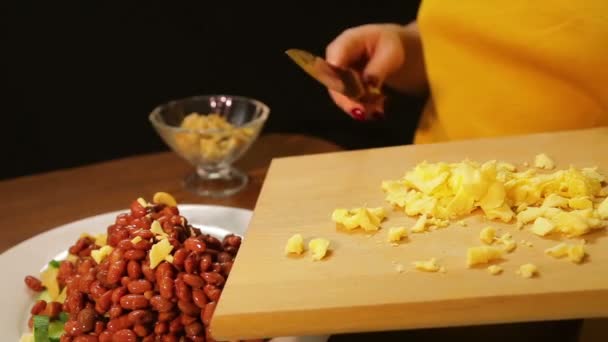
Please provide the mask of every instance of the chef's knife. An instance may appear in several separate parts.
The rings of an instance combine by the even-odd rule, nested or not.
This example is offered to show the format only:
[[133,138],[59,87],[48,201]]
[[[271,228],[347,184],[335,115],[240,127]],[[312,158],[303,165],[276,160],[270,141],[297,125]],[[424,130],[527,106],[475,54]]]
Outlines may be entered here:
[[338,67],[311,53],[300,49],[290,49],[285,52],[292,60],[311,76],[328,88],[344,95],[357,101],[364,102],[371,100],[376,101],[383,96],[379,88],[369,87],[363,82],[360,73],[352,69]]

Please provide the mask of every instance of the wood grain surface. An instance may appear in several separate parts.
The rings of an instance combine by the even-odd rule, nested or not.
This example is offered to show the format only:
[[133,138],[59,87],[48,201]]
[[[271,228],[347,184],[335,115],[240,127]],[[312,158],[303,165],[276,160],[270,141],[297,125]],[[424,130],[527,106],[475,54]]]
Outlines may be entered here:
[[[605,174],[608,170],[608,128],[591,130],[414,146],[406,146],[274,159],[258,200],[250,227],[214,316],[213,327],[215,336],[220,339],[371,331],[581,318],[608,317],[608,239],[605,229],[586,236],[589,260],[581,265],[554,259],[544,254],[543,250],[556,244],[556,240],[540,238],[525,230],[519,231],[512,225],[490,222],[475,214],[467,218],[467,228],[456,225],[434,232],[412,235],[409,240],[394,248],[385,240],[389,226],[412,226],[415,220],[393,210],[377,234],[346,233],[336,228],[330,217],[335,208],[388,206],[380,188],[381,180],[401,178],[404,172],[423,160],[457,162],[466,159],[481,161],[499,159],[519,165],[533,161],[535,155],[542,152],[554,157],[558,168],[599,166]],[[504,273],[493,277],[483,268],[469,269],[466,265],[466,248],[480,244],[479,231],[490,223],[502,232],[511,232],[517,242],[523,239],[533,243],[533,248],[521,245],[501,263]],[[294,233],[301,233],[307,242],[316,236],[331,240],[331,254],[324,261],[312,262],[309,252],[298,258],[284,256],[284,243]],[[416,260],[426,260],[434,256],[447,269],[447,273],[427,273],[414,270],[411,263]],[[530,262],[538,265],[540,276],[525,280],[515,273],[519,265]],[[396,272],[395,264],[404,265],[405,272]]]

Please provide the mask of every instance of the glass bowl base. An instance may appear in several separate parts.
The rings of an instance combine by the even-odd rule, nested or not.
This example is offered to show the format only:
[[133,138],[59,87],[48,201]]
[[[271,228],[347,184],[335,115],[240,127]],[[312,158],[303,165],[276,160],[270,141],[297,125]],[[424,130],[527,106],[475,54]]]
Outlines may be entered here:
[[199,168],[194,172],[186,176],[183,181],[185,189],[200,196],[218,198],[227,197],[237,193],[243,189],[248,184],[249,180],[248,175],[232,167],[225,168],[210,170]]

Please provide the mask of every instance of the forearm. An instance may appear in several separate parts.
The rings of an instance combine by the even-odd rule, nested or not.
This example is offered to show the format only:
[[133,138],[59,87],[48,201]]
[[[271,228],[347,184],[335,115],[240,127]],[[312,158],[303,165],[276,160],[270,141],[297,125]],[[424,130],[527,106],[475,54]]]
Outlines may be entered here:
[[416,20],[402,27],[401,34],[402,43],[405,51],[405,62],[403,67],[397,72],[392,75],[387,81],[388,86],[398,91],[410,94],[419,95],[424,94],[428,89],[428,83],[426,70],[423,55],[422,45]]

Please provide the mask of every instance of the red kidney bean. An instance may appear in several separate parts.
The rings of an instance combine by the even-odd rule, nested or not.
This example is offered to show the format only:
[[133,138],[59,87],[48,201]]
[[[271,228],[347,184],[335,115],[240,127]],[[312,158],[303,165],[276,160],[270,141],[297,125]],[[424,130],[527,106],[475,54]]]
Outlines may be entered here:
[[144,217],[135,219],[130,223],[134,226],[139,229],[150,229],[151,224],[150,220],[149,220],[144,216]]
[[184,268],[186,272],[192,274],[197,272],[198,270],[199,262],[196,254],[194,253],[190,253],[186,258],[184,264]]
[[212,257],[210,254],[206,253],[202,255],[200,262],[199,268],[199,272],[202,273],[209,271],[212,265],[213,261]]
[[177,317],[169,323],[169,332],[173,334],[175,334],[179,332],[183,329],[183,326],[179,317]]
[[69,248],[69,253],[73,255],[77,255],[78,253],[86,248],[90,245],[94,243],[94,240],[89,237],[83,237],[79,239],[78,239],[75,245],[74,245]]
[[64,287],[66,283],[66,279],[71,276],[73,275],[75,268],[71,261],[64,261],[60,263],[60,264],[57,277],[58,282],[61,287]]
[[148,260],[144,260],[142,263],[141,268],[142,273],[143,273],[147,280],[148,280],[151,282],[155,282],[156,280],[155,276],[155,272],[154,270],[150,268],[150,265]]
[[128,329],[123,329],[114,333],[112,337],[112,341],[115,342],[137,342],[137,335],[132,330]]
[[77,320],[79,323],[81,327],[83,333],[87,333],[92,331],[95,327],[96,314],[94,310],[89,308],[85,308],[79,312],[77,316]]
[[62,303],[57,302],[53,301],[54,302],[47,303],[47,304],[44,310],[41,314],[50,317],[51,319],[55,319],[58,318],[62,310]]
[[220,252],[217,256],[217,260],[219,263],[230,262],[233,260],[233,256],[231,254],[224,252]]
[[100,297],[106,292],[106,288],[102,286],[100,281],[99,280],[95,280],[90,284],[89,291],[87,291],[91,294],[94,299],[98,299]]
[[128,293],[128,289],[125,287],[119,287],[115,289],[114,289],[111,297],[112,303],[116,304],[119,303],[119,302],[121,298],[122,297]]
[[178,215],[175,215],[170,218],[169,222],[174,225],[183,225],[182,222],[182,217]]
[[94,331],[94,335],[99,336],[105,329],[105,323],[102,321],[96,321]]
[[120,304],[122,308],[130,310],[135,310],[147,308],[150,302],[143,295],[133,294],[129,294],[120,298]]
[[186,326],[198,320],[199,318],[197,314],[197,316],[193,316],[182,313],[180,316],[182,324],[185,326]]
[[167,311],[165,312],[159,312],[158,317],[158,321],[163,322],[167,322],[172,320],[179,315],[178,314],[176,311]]
[[80,257],[89,257],[91,254],[92,250],[96,249],[97,247],[96,245],[92,244],[91,244],[84,249],[80,251],[79,251],[77,255]]
[[93,335],[79,335],[81,336],[77,336],[71,341],[76,342],[98,342],[98,337]]
[[108,269],[107,280],[110,284],[113,284],[118,283],[126,269],[126,261],[124,260],[117,260],[119,261],[112,262],[109,267]]
[[132,294],[142,294],[153,289],[152,283],[145,279],[141,279],[137,280],[134,280],[129,282],[127,286],[128,291]]
[[104,294],[97,299],[95,306],[95,308],[98,314],[103,314],[107,312],[110,308],[112,304],[112,296],[113,290],[107,290]]
[[201,311],[201,321],[206,325],[204,326],[209,326],[216,306],[218,302],[209,302],[205,307],[205,309]]
[[133,330],[136,335],[140,337],[144,337],[148,335],[150,332],[148,328],[144,325],[138,325],[140,324],[133,326]]
[[174,308],[174,304],[173,302],[158,295],[153,297],[149,300],[149,302],[153,309],[157,311],[162,313],[163,312],[169,311]]
[[230,273],[233,266],[233,262],[225,262],[221,264],[222,270],[221,274],[222,273],[225,277],[228,277]]
[[173,275],[173,269],[170,263],[166,262],[161,262],[156,269],[155,275],[157,283],[161,278],[166,277],[172,277]]
[[207,234],[208,235],[200,236],[207,245],[207,247],[209,247],[216,250],[219,249],[221,249],[222,245],[221,241],[216,238],[212,236]]
[[144,292],[144,297],[146,297],[146,299],[150,300],[155,294],[155,292],[151,290],[149,291]]
[[128,276],[125,276],[121,277],[121,279],[120,284],[125,287],[128,287],[128,285],[131,281],[129,277]]
[[129,214],[125,213],[120,213],[122,214],[117,215],[115,222],[116,225],[120,225],[124,226],[128,224],[129,224],[129,220],[130,218]]
[[113,335],[110,331],[106,330],[99,335],[99,342],[112,342],[112,335]]
[[133,218],[137,218],[142,217],[146,215],[146,209],[139,203],[140,202],[136,200],[132,202],[130,206],[130,211],[131,215]]
[[126,228],[122,227],[117,227],[116,231],[110,232],[109,230],[107,240],[108,245],[112,246],[113,247],[117,247],[121,241],[124,241],[129,238],[129,232]]
[[195,315],[199,315],[201,309],[194,304],[193,302],[189,301],[185,301],[179,300],[178,303],[178,307],[180,311],[186,314],[194,316]]
[[134,248],[138,250],[142,250],[145,251],[149,250],[152,246],[152,244],[150,241],[146,240],[142,240],[136,244],[134,244]]
[[146,256],[146,252],[143,250],[136,249],[132,249],[127,251],[124,253],[124,258],[128,260],[141,260],[145,258]]
[[184,248],[179,248],[174,254],[174,258],[173,263],[176,267],[181,268],[183,267],[187,256],[188,256],[190,252]]
[[192,292],[192,296],[194,304],[198,306],[200,309],[204,309],[204,308],[208,301],[207,297],[204,291],[200,289],[194,289]]
[[173,279],[167,276],[164,277],[159,280],[158,285],[160,295],[164,298],[169,299],[173,298],[174,294],[173,292],[174,287],[174,283]]
[[179,340],[177,336],[172,334],[166,334],[168,335],[163,335],[161,338],[161,342],[178,342]]
[[190,286],[194,288],[200,288],[204,286],[205,285],[205,281],[200,276],[192,274],[185,274],[183,277],[183,281]]
[[185,330],[186,336],[197,336],[203,334],[204,334],[204,327],[201,323],[197,322],[194,322],[190,324],[186,326],[185,325]]
[[210,284],[207,284],[204,288],[204,293],[209,300],[212,301],[218,301],[221,295],[221,290],[218,288]]
[[139,325],[146,324],[150,323],[154,321],[154,315],[151,311],[147,310],[134,310],[134,311],[129,312],[128,317],[133,324]]
[[226,246],[224,249],[224,251],[233,255],[233,256],[237,256],[236,255],[238,251],[238,248],[236,247],[230,246]]
[[241,243],[241,237],[238,236],[233,234],[228,234],[230,235],[225,236],[223,241],[224,247],[228,246],[232,246],[237,248],[240,247]]
[[184,281],[184,280],[179,278],[175,280],[175,293],[178,299],[184,301],[190,301],[192,298],[191,290]]
[[153,238],[154,237],[154,233],[153,233],[148,229],[138,229],[132,234],[134,238],[138,236],[145,240],[148,240]]
[[199,335],[201,336],[192,336],[188,338],[192,341],[190,342],[206,342],[206,337],[205,339],[204,335]]
[[139,279],[142,275],[142,271],[141,267],[137,261],[132,260],[128,262],[127,267],[127,273],[129,277],[129,278],[134,279],[132,280]]
[[157,335],[162,335],[168,332],[168,323],[163,321],[159,321],[155,323],[154,329],[154,333]]
[[108,311],[109,317],[111,319],[117,318],[122,315],[122,312],[123,310],[121,306],[117,304],[113,304]]
[[37,315],[41,313],[46,307],[47,306],[47,302],[43,300],[38,300],[32,307],[30,311],[31,314],[33,315]]
[[132,250],[134,247],[132,241],[133,240],[128,237],[118,243],[117,248],[117,249],[122,250]]
[[91,259],[83,259],[78,265],[77,269],[77,273],[83,276],[89,274],[89,273],[95,266],[95,262]]
[[225,280],[225,279],[221,274],[213,272],[206,272],[202,274],[202,278],[206,281],[206,283],[216,286],[220,286],[224,284]]
[[206,248],[206,244],[205,242],[195,238],[191,237],[184,241],[184,247],[188,250],[192,252],[198,253],[202,253],[205,252]]
[[216,262],[215,261],[212,265],[212,272],[215,273],[219,274],[222,270],[222,267],[220,263]]
[[129,320],[128,315],[122,315],[122,316],[112,319],[109,320],[106,326],[107,330],[108,330],[114,333],[120,330],[127,329],[133,326],[133,323]]
[[68,312],[72,314],[77,314],[84,306],[84,297],[82,293],[76,290],[72,291],[68,291],[70,292],[66,299],[65,308],[66,306]]
[[42,284],[42,282],[37,278],[29,275],[24,278],[25,283],[28,287],[29,288],[34,291],[39,292],[43,291],[45,288]]
[[65,323],[64,327],[64,331],[68,334],[72,336],[76,336],[81,334],[82,332],[82,328],[80,323],[76,320],[69,320]]

